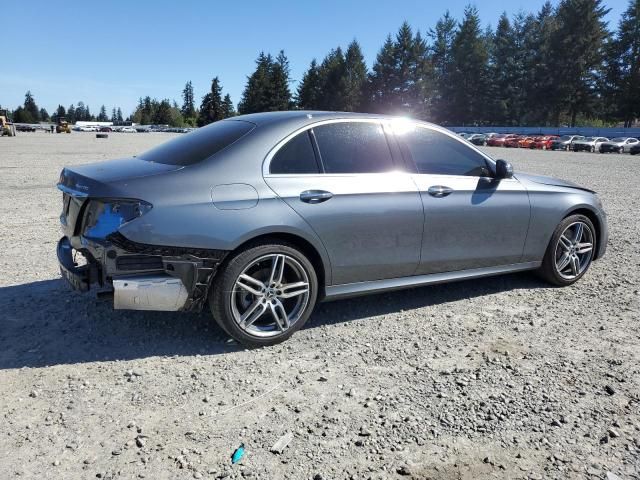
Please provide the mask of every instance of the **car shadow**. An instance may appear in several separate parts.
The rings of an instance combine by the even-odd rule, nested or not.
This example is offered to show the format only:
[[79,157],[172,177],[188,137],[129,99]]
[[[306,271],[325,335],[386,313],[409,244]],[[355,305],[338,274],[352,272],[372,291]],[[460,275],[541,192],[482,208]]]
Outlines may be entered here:
[[[201,313],[125,311],[112,310],[111,302],[71,291],[60,278],[0,288],[0,369],[49,366],[100,361],[129,360],[158,356],[216,355],[242,350],[242,346],[236,344],[215,324],[207,308]],[[313,328],[428,306],[444,304],[462,299],[517,289],[546,288],[547,286],[530,274],[524,273],[412,289],[375,295],[372,301],[363,301],[359,298],[323,303],[319,305],[305,328]]]

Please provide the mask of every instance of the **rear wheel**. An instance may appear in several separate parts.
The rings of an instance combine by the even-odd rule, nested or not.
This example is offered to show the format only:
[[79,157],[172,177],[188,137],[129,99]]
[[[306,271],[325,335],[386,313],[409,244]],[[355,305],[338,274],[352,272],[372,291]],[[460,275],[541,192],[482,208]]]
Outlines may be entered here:
[[228,261],[224,269],[216,278],[209,301],[214,318],[227,333],[239,342],[249,346],[266,346],[279,343],[287,339],[304,325],[312,312],[317,298],[318,286],[317,277],[313,267],[305,255],[293,246],[282,243],[267,243],[254,246],[238,253]]
[[595,242],[596,238],[595,229],[591,221],[585,215],[571,215],[563,220],[557,227],[547,248],[539,274],[547,281],[558,286],[567,286],[573,284],[585,274],[592,261],[596,246]]

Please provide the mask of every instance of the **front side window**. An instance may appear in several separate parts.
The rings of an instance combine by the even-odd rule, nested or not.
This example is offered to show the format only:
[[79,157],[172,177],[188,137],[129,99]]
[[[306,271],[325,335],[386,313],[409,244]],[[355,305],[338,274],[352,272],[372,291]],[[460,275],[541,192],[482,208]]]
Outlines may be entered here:
[[315,174],[319,173],[318,165],[309,132],[306,131],[299,134],[287,142],[284,146],[280,148],[271,161],[270,166],[270,174]]
[[387,172],[395,169],[390,150],[381,124],[365,122],[345,122],[322,125],[314,128],[313,131],[316,138],[325,173],[332,174],[373,173]]
[[418,173],[425,174],[453,175],[464,176],[483,176],[489,174],[485,158],[469,146],[439,131],[418,127],[396,135],[404,145],[405,154],[409,155],[415,163]]

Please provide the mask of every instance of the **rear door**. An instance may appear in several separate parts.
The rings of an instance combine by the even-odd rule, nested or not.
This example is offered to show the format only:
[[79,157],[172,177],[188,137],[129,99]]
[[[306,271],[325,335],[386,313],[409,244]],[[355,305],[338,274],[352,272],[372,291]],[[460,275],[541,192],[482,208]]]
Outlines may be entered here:
[[265,167],[265,180],[274,191],[310,224],[326,247],[332,266],[332,285],[413,275],[419,263],[423,223],[423,209],[419,193],[410,173],[402,170],[402,166],[394,160],[381,123],[375,120],[341,120],[321,122],[282,141],[268,157]]
[[529,225],[530,207],[528,195],[525,189],[516,178],[497,180],[491,177],[491,166],[483,155],[473,147],[440,130],[419,125],[412,128],[404,128],[396,133],[405,156],[414,163],[416,170],[414,177],[419,189],[424,208],[425,222],[420,265],[418,273],[422,274],[454,271],[518,263],[521,259]]

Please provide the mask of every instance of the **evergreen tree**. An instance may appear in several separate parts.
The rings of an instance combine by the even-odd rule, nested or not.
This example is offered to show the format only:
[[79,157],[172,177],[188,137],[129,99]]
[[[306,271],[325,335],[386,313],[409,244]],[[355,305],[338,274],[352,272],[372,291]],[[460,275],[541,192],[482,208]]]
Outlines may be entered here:
[[75,107],[72,103],[67,110],[67,114],[66,117],[68,122],[70,123],[74,123],[77,121]]
[[450,80],[451,88],[451,120],[456,123],[466,125],[483,122],[486,118],[484,108],[487,99],[488,73],[488,54],[486,41],[480,29],[480,21],[477,9],[471,6],[466,6],[464,13],[464,18],[460,24],[452,45],[452,57],[453,69]]
[[304,74],[302,80],[298,86],[296,97],[296,101],[298,108],[308,110],[318,109],[322,92],[319,72],[319,68],[315,59],[313,59],[308,69]]
[[605,90],[608,99],[613,108],[611,113],[614,118],[623,120],[625,129],[630,127],[635,119],[640,117],[640,0],[630,0],[628,8],[623,14],[616,33],[612,40],[607,47],[606,63]]
[[236,114],[234,105],[229,94],[226,94],[223,100],[222,105],[222,112],[223,118],[227,118],[235,116]]
[[30,91],[26,91],[25,98],[23,107],[26,115],[29,121],[25,123],[34,123],[40,121],[40,114],[39,109]]
[[198,126],[203,126],[222,119],[225,118],[224,115],[222,102],[222,88],[218,77],[216,77],[212,80],[211,91],[204,96],[201,104],[199,117],[198,120]]
[[241,100],[238,106],[239,113],[243,114],[268,111],[286,110],[292,108],[292,99],[289,84],[290,79],[289,62],[282,50],[275,60],[270,54],[260,53],[256,62],[256,69],[248,78]]
[[118,123],[123,123],[123,115],[120,107],[118,107],[117,110],[116,118]]
[[58,105],[58,106],[55,113],[51,116],[51,122],[56,123],[57,123],[59,117],[60,118],[66,118],[67,112],[66,114],[66,110],[63,105]]
[[550,93],[554,101],[554,123],[559,124],[563,110],[567,112],[571,126],[575,126],[577,115],[583,113],[588,114],[592,112],[597,96],[598,77],[602,64],[605,41],[609,35],[604,18],[609,11],[603,5],[601,0],[561,0],[556,15],[558,25],[552,37],[552,54],[551,61],[556,80]]
[[431,58],[434,71],[435,83],[435,94],[433,100],[432,114],[434,119],[445,124],[452,116],[450,105],[452,94],[452,89],[451,78],[453,71],[453,43],[457,30],[457,23],[447,10],[443,17],[439,19],[434,30],[430,30],[429,35],[433,41],[431,49]]
[[395,48],[391,35],[388,35],[382,47],[377,56],[368,80],[368,100],[370,103],[368,109],[374,112],[390,113],[394,111],[394,106],[393,89],[394,91]]
[[270,111],[289,110],[292,106],[292,96],[289,88],[290,76],[290,71],[289,62],[283,50],[281,50],[272,65],[270,74],[271,100],[269,107]]
[[105,105],[102,105],[100,109],[99,113],[97,117],[97,121],[101,122],[105,122],[108,121],[108,118]]
[[408,23],[404,21],[396,36],[394,43],[389,36],[378,56],[370,80],[374,110],[386,113],[403,114],[423,118],[427,116],[430,100],[430,84],[433,77],[431,61],[428,54],[428,47],[419,32],[414,36],[411,28]]
[[159,102],[153,102],[157,104],[157,105],[152,114],[152,123],[160,125],[170,125],[173,123],[172,108],[171,104],[168,99],[164,99]]
[[245,114],[266,111],[270,111],[270,95],[273,90],[271,83],[271,72],[273,64],[273,58],[261,51],[256,61],[256,69],[248,78],[241,100],[238,106],[238,110],[240,114]]
[[345,77],[344,86],[344,102],[342,110],[347,111],[357,111],[362,108],[364,99],[364,91],[367,79],[367,69],[360,45],[355,39],[349,45],[345,54],[345,62],[344,73]]
[[319,70],[320,90],[317,102],[317,108],[324,110],[340,111],[345,110],[346,94],[346,64],[344,55],[341,48],[338,47],[332,51],[324,58]]
[[185,120],[192,119],[195,121],[197,115],[195,107],[194,96],[192,82],[188,81],[185,85],[182,93],[183,103],[181,110],[182,115]]
[[112,109],[111,117],[110,121],[115,124],[117,122],[117,118],[116,109],[114,106]]
[[41,108],[39,111],[39,113],[40,121],[45,122],[46,122],[50,121],[50,117],[46,109],[45,108]]

